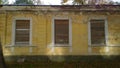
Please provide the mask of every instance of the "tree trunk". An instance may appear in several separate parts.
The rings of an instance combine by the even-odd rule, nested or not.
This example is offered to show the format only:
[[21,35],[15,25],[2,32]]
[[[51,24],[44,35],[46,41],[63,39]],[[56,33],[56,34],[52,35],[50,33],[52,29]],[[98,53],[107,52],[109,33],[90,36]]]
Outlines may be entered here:
[[0,68],[6,68],[6,65],[4,59],[2,48],[1,41],[0,44]]

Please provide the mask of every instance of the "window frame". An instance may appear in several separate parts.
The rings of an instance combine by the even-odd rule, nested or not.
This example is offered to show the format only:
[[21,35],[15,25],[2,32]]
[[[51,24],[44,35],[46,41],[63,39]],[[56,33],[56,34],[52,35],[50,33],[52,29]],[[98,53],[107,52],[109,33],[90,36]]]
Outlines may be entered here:
[[[13,45],[17,46],[15,45],[19,46],[23,46],[26,45],[24,46],[32,45],[32,19],[30,18],[15,18],[13,21],[12,34],[12,45]],[[29,43],[27,44],[15,44],[15,40],[16,36],[15,38],[16,28],[16,21],[18,20],[29,20],[30,22],[29,37]],[[23,30],[25,29],[21,29],[19,30]],[[20,43],[21,43],[21,42],[20,41]]]
[[[108,26],[107,19],[105,18],[91,18],[90,20],[89,18],[88,27],[88,45],[91,46],[108,46]],[[105,36],[105,44],[92,44],[91,41],[91,22],[90,21],[93,20],[104,20],[104,28],[105,34],[104,32]]]
[[[66,18],[62,17],[64,18],[59,17],[55,17],[54,19],[53,17],[52,24],[52,45],[55,47],[67,47],[72,46],[72,26],[71,19],[70,18]],[[69,43],[67,44],[55,44],[55,20],[68,20],[69,22]]]

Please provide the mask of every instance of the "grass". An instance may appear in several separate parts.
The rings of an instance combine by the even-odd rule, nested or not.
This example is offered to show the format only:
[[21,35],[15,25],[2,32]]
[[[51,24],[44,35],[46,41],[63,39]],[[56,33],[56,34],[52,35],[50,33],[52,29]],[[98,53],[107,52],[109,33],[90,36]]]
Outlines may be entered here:
[[7,68],[120,68],[120,62],[94,62],[90,61],[92,62],[40,62],[34,63],[36,62],[32,63],[27,62],[23,63],[7,63]]

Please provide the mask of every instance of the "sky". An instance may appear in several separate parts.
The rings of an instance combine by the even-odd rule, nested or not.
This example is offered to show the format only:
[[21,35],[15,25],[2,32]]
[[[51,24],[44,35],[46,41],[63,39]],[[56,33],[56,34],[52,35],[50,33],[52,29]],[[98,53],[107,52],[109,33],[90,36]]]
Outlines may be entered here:
[[[41,0],[44,6],[45,5],[61,5],[62,0]],[[10,4],[16,0],[9,0]],[[112,0],[115,2],[120,2],[120,0]],[[73,1],[71,0],[68,2],[71,3]]]
[[60,5],[62,1],[60,0],[41,0],[42,3],[48,5]]
[[112,1],[119,2],[120,2],[120,0],[114,0]]

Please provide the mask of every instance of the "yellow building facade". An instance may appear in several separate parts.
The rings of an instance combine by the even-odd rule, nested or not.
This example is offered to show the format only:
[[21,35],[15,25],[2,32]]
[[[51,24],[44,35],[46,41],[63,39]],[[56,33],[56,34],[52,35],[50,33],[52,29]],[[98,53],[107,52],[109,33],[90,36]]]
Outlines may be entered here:
[[[119,10],[120,6],[97,6],[99,7],[91,6],[44,6],[2,6],[0,9],[0,30],[1,40],[3,48],[4,56],[18,55],[30,55],[28,56],[35,55],[43,55],[47,56],[56,55],[109,55],[120,55],[120,14]],[[21,45],[22,44],[16,44],[17,42],[16,43],[17,37],[16,39],[17,33],[17,31],[20,31],[22,27],[21,27],[17,29],[16,21],[25,20],[29,21],[29,29],[23,29],[23,32],[28,30],[29,32],[29,44],[25,44]],[[64,32],[62,33],[62,30],[66,32],[65,29],[68,30],[67,36],[62,36],[64,35],[58,36],[56,35],[59,34],[65,34]],[[62,22],[67,22],[67,25],[61,24],[64,26],[59,26],[60,24],[61,23],[56,24],[57,21]],[[103,27],[98,27],[96,26],[101,26],[94,23],[96,23],[97,22],[99,24],[103,23]],[[68,42],[63,41],[65,40],[59,41],[59,39],[66,39],[67,41]],[[96,31],[97,31],[98,34],[94,33],[94,29]],[[102,37],[103,42],[99,41],[101,38]],[[104,36],[99,35],[99,34],[102,34],[102,31]],[[97,37],[91,36],[93,35],[95,34]],[[57,28],[57,26],[60,27],[61,28]],[[91,26],[94,25],[97,27]],[[100,32],[99,30],[101,30],[101,33]],[[93,24],[90,23],[93,22]],[[59,31],[60,29],[61,31],[61,32]],[[98,37],[98,36],[102,36],[100,37]],[[19,36],[22,37],[24,36]],[[93,29],[93,33],[92,31]],[[58,34],[57,32],[58,30]]]

